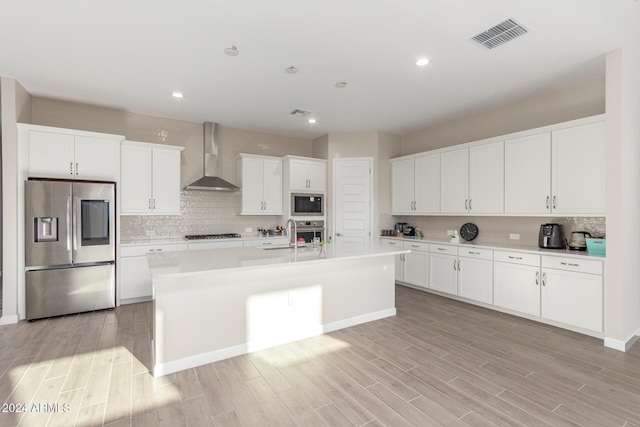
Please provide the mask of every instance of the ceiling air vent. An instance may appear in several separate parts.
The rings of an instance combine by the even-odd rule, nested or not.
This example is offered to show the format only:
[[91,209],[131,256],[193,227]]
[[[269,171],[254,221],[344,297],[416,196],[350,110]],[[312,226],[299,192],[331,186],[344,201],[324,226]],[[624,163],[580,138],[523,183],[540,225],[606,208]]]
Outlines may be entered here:
[[483,46],[489,49],[492,49],[527,33],[529,31],[512,19],[509,19],[501,23],[473,37],[472,39]]
[[312,112],[301,109],[295,109],[289,113],[291,115],[297,117],[303,117],[308,115]]

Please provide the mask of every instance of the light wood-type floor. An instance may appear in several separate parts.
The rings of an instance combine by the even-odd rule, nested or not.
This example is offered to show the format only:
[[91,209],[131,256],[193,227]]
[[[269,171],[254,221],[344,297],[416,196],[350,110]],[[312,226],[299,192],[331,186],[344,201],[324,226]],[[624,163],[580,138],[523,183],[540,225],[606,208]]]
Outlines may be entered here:
[[[268,426],[401,426],[460,425],[483,426],[623,426],[640,425],[640,344],[625,353],[607,349],[596,339],[407,288],[397,287],[397,316],[156,379],[149,376],[151,303],[122,306],[111,312],[98,312],[0,327],[0,402],[5,402],[2,409],[15,411],[17,403],[28,413],[0,412],[0,426],[22,425],[29,426]],[[202,333],[207,334],[207,326],[202,324]]]

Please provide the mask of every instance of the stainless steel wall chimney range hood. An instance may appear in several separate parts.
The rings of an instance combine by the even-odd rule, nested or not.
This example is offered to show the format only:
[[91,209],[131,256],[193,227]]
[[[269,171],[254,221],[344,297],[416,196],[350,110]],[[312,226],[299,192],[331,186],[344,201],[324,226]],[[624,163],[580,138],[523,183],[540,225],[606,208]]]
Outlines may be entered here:
[[229,191],[238,191],[240,188],[232,184],[219,177],[221,170],[220,163],[222,161],[219,154],[219,147],[217,131],[217,124],[210,122],[205,122],[203,126],[204,130],[203,148],[203,177],[202,177],[184,188],[188,190]]

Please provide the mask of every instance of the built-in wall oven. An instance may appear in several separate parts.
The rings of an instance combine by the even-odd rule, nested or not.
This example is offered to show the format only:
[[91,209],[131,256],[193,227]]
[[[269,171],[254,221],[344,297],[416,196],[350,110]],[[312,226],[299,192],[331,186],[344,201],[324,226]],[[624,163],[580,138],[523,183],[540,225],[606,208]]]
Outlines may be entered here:
[[291,196],[291,216],[324,216],[324,194],[314,194],[292,193]]
[[314,241],[319,242],[325,239],[325,221],[321,220],[316,221],[296,221],[297,231],[296,240],[299,240],[300,238],[304,239],[305,243],[313,243]]

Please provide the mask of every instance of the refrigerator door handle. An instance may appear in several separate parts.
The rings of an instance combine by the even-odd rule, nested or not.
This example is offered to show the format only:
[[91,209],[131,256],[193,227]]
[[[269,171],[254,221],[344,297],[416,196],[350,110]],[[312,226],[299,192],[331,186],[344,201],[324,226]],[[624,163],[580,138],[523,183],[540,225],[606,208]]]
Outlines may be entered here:
[[72,208],[72,197],[70,194],[67,198],[66,220],[67,230],[66,242],[67,244],[67,250],[70,251],[72,247],[72,241],[71,243],[72,235],[72,220],[71,216]]
[[73,250],[75,251],[78,249],[78,245],[77,238],[79,230],[77,230],[78,222],[77,216],[78,214],[78,197],[74,196],[73,198],[72,221],[73,246]]

